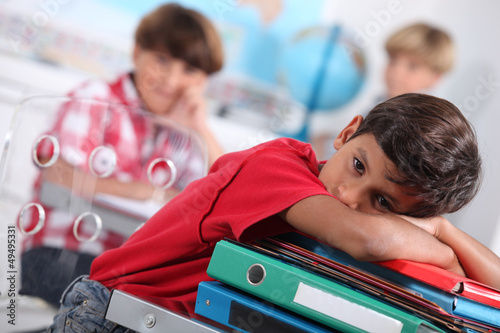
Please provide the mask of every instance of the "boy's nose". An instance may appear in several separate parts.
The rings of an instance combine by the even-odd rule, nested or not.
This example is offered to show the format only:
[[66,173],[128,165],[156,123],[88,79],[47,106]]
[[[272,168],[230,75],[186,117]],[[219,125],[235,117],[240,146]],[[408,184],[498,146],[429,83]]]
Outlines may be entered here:
[[361,192],[359,188],[360,187],[353,186],[341,185],[338,187],[339,199],[343,204],[344,204],[351,208],[351,209],[358,210],[360,209],[361,197]]
[[182,69],[177,67],[178,66],[171,66],[168,71],[164,72],[164,74],[162,78],[162,83],[163,87],[173,90],[175,89],[181,84],[182,80]]

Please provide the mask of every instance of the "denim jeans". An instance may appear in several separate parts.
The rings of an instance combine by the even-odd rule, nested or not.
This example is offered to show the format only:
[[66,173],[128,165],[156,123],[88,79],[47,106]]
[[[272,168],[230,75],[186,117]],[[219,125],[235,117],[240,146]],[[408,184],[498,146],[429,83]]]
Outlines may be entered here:
[[61,307],[54,319],[54,323],[48,328],[48,332],[62,332],[66,333],[73,332],[85,333],[92,332],[98,332],[129,333],[133,331],[112,322],[104,318],[108,302],[111,294],[109,290],[97,281],[89,280],[87,276],[81,276],[72,282],[64,292],[61,298]]
[[20,294],[39,297],[48,302],[55,307],[59,307],[59,301],[66,287],[79,276],[89,274],[92,261],[95,257],[85,253],[81,253],[65,249],[61,249],[46,247],[40,247],[31,249],[22,254],[22,258],[21,262],[22,268],[21,274],[22,282],[22,288]]

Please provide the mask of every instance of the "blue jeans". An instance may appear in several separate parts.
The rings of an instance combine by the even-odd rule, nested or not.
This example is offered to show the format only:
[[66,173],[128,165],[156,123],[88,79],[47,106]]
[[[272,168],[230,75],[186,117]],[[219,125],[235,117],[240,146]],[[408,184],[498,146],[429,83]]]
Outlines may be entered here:
[[77,252],[66,249],[61,249],[46,247],[37,247],[29,250],[23,253],[21,262],[22,268],[21,272],[22,286],[20,294],[39,297],[48,302],[55,307],[59,307],[59,301],[66,287],[79,276],[89,274],[92,261],[95,257],[89,254]]
[[54,323],[48,328],[48,332],[65,332],[63,333],[77,332],[81,333],[98,332],[129,333],[133,331],[110,321],[104,318],[107,306],[111,293],[109,290],[97,281],[89,280],[87,276],[81,276],[72,282],[64,292],[61,298],[61,307],[54,319]]

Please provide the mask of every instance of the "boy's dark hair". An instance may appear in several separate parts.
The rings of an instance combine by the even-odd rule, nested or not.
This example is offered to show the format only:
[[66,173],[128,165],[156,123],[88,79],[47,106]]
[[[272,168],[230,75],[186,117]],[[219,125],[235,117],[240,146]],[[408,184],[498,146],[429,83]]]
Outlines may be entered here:
[[222,43],[216,30],[209,20],[197,11],[188,9],[176,4],[166,4],[159,7],[144,17],[139,24],[135,34],[135,43],[144,49],[168,52],[172,57],[180,59],[192,66],[202,70],[208,74],[214,73],[222,68],[223,60],[223,52]]
[[443,99],[423,94],[410,93],[397,96],[375,106],[366,117],[350,139],[363,134],[372,134],[385,154],[396,166],[400,175],[391,175],[389,180],[401,185],[411,187],[410,195],[416,195],[421,199],[407,215],[418,217],[432,217],[456,211],[471,201],[478,191],[481,177],[481,164],[475,132],[473,128],[457,107]]

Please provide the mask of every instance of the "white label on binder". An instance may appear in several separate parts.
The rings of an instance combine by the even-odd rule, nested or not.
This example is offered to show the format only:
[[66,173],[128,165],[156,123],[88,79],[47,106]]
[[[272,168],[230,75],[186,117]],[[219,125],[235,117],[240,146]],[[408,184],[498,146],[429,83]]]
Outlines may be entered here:
[[403,327],[403,323],[395,319],[355,303],[349,301],[345,299],[331,294],[300,282],[294,298],[294,302],[326,315],[363,330],[376,333],[394,333],[401,332]]

